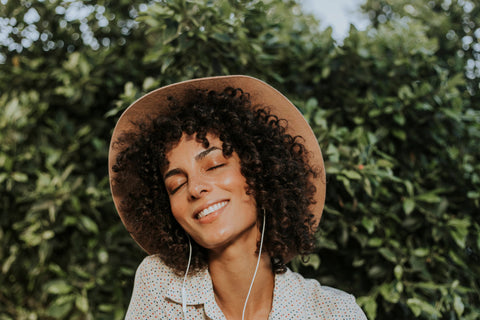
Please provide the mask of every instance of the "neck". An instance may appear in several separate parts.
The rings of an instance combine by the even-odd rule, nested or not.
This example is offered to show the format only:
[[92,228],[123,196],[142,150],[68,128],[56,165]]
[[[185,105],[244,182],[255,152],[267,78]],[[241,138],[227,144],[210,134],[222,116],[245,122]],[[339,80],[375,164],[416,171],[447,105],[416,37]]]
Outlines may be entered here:
[[[254,251],[241,255],[224,253],[219,255],[215,253],[210,254],[209,267],[217,303],[228,320],[238,319],[242,319],[244,305],[256,267],[258,256]],[[269,313],[271,309],[273,299],[274,279],[274,275],[271,266],[270,257],[266,254],[262,254],[258,269],[245,312],[245,319],[267,319]]]

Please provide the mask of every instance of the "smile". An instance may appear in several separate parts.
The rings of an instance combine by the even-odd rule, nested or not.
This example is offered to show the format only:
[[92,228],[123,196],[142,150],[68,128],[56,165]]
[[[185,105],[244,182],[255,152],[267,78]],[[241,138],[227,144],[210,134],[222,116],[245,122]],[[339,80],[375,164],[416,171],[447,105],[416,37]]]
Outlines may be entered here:
[[223,201],[210,206],[199,212],[196,217],[198,219],[200,219],[224,207],[228,204],[228,201]]

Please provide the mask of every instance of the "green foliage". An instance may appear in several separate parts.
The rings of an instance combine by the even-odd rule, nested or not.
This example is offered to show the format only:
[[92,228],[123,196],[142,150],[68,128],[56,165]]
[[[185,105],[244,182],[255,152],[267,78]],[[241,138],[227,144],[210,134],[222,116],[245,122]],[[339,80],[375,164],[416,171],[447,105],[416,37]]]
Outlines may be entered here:
[[479,6],[469,1],[439,1],[367,0],[363,8],[372,18],[372,28],[362,33],[353,28],[341,47],[335,44],[330,29],[319,31],[315,19],[302,13],[295,1],[170,0],[146,2],[125,1],[69,2],[57,1],[3,1],[0,11],[0,113],[0,242],[0,319],[122,319],[131,294],[134,270],[143,256],[117,217],[110,197],[106,163],[110,133],[120,113],[139,96],[159,86],[195,77],[225,74],[249,74],[268,81],[293,100],[310,122],[322,147],[327,173],[327,203],[316,250],[307,262],[297,259],[290,266],[306,275],[354,294],[370,319],[475,319],[480,312],[480,224],[478,215],[480,204],[480,123],[478,67],[468,61],[478,61]]

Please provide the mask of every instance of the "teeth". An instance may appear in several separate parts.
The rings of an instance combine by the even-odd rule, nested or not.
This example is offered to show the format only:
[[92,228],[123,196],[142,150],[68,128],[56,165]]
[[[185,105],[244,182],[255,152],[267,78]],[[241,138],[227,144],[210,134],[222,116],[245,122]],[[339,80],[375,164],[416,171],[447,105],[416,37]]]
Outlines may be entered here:
[[213,205],[203,210],[197,215],[197,219],[203,218],[204,217],[215,211],[220,209],[227,205],[228,202],[226,201],[222,202],[220,202]]

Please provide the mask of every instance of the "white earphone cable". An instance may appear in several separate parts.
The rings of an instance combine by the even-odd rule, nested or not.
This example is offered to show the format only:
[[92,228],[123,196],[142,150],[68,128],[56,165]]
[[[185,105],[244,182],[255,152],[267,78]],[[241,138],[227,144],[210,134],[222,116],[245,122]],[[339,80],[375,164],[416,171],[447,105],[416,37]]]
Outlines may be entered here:
[[245,313],[247,304],[254,282],[259,266],[259,265],[261,258],[262,249],[264,236],[265,226],[266,215],[264,211],[263,218],[263,223],[259,251],[257,262],[255,270],[250,286],[244,305],[243,311],[242,314],[242,320],[244,320]]
[[[242,316],[242,320],[244,320],[246,308],[249,298],[259,266],[262,250],[264,237],[266,214],[265,216],[265,212],[263,218],[263,223],[258,257],[256,266],[255,270],[249,289],[244,305]],[[185,320],[186,318],[187,320],[186,299],[187,298],[185,285],[188,274],[189,268],[191,263],[192,249],[190,238],[188,236],[189,242],[189,257],[187,267],[184,278],[182,286],[182,308]]]
[[187,319],[186,300],[187,296],[186,294],[186,290],[185,286],[188,273],[191,262],[192,252],[192,247],[190,239],[191,238],[187,235],[189,242],[189,257],[187,267],[184,278],[182,286],[182,308],[185,320],[186,319]]

